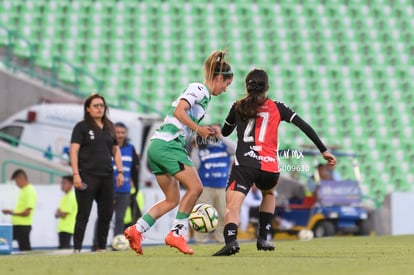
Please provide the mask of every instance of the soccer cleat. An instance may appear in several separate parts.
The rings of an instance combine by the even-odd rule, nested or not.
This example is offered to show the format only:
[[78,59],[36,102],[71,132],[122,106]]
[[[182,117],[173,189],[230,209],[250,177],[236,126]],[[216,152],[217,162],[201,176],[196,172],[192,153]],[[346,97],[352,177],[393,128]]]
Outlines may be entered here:
[[275,250],[275,246],[274,245],[271,241],[265,240],[261,238],[258,238],[257,240],[256,247],[257,245],[257,250],[271,251]]
[[129,242],[130,248],[140,255],[143,255],[142,244],[142,233],[137,230],[135,225],[131,225],[133,226],[129,226],[124,232],[125,237],[126,237]]
[[240,249],[239,245],[237,241],[234,241],[227,244],[220,250],[211,256],[229,256],[238,253]]
[[178,236],[174,235],[174,232],[170,231],[170,232],[165,239],[165,243],[171,247],[175,247],[176,248],[181,252],[185,254],[194,254],[194,252],[188,245],[186,241],[183,236]]

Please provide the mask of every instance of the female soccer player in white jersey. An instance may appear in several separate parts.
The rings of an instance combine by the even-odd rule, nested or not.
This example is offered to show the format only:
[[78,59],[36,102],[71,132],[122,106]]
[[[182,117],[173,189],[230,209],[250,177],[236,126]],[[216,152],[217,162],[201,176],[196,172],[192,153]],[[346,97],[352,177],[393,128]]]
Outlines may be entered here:
[[[184,146],[193,132],[203,137],[214,135],[214,130],[207,126],[197,126],[204,116],[212,95],[217,96],[224,92],[231,83],[233,78],[233,73],[230,65],[226,60],[227,54],[222,51],[213,51],[204,63],[205,79],[204,83],[191,83],[172,105],[162,125],[152,137],[148,152],[149,163],[160,187],[165,195],[165,199],[155,204],[138,220],[136,224],[127,228],[124,233],[129,242],[131,248],[138,254],[143,254],[142,245],[142,234],[151,228],[155,221],[178,205],[178,211],[171,230],[164,240],[166,244],[177,249],[184,254],[194,254],[193,250],[189,247],[184,237],[188,229],[188,217],[197,200],[202,192],[202,183]],[[179,182],[183,184],[186,189],[186,193],[180,201]]]
[[310,125],[301,119],[297,114],[284,104],[270,99],[265,94],[269,89],[267,72],[255,68],[247,74],[245,81],[247,95],[233,105],[227,117],[222,130],[222,136],[228,136],[236,127],[238,141],[237,145],[235,163],[232,168],[226,188],[226,208],[224,220],[225,225],[224,230],[225,246],[212,256],[228,256],[236,253],[240,250],[237,240],[237,231],[240,220],[240,210],[243,202],[253,183],[262,191],[262,199],[259,216],[259,235],[257,241],[257,250],[274,250],[274,244],[266,239],[271,230],[271,222],[274,217],[275,205],[275,189],[279,175],[279,169],[276,154],[278,142],[278,128],[281,121],[292,123],[302,130],[316,145],[329,165],[335,165],[336,159],[327,149]]

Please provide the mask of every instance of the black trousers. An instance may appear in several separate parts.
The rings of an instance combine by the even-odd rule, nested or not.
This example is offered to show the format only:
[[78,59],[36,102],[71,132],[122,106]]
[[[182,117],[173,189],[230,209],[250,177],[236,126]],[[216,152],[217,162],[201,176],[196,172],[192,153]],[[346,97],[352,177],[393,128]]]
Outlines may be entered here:
[[31,248],[30,237],[31,227],[29,224],[28,226],[24,225],[13,225],[13,240],[17,240],[20,252],[21,251],[28,251],[32,250]]
[[59,241],[59,245],[58,249],[67,249],[71,248],[71,243],[70,245],[71,239],[73,234],[65,232],[60,232],[58,233]]
[[113,175],[103,176],[92,175],[85,173],[81,173],[82,180],[87,186],[85,190],[80,190],[76,189],[76,198],[78,206],[74,235],[74,249],[81,250],[85,232],[93,202],[94,199],[97,204],[98,211],[97,230],[97,249],[104,249],[106,248],[108,233],[113,211],[113,200],[114,194],[113,179]]
[[[126,210],[130,204],[130,201],[131,197],[129,193],[116,193],[115,191],[114,196],[114,205],[115,221],[115,225],[113,233],[113,238],[117,235],[122,234],[125,229],[124,220]],[[96,222],[95,226],[93,242],[92,251],[94,251],[98,249],[97,240],[97,224]]]

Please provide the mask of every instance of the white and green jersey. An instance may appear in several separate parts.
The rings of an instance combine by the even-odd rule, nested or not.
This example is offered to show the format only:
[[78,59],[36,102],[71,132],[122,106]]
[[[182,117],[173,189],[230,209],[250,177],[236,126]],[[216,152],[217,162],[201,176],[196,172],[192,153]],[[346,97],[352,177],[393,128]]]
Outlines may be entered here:
[[180,100],[185,100],[190,104],[190,108],[187,112],[188,116],[197,124],[201,121],[205,114],[209,102],[211,98],[210,93],[208,89],[204,84],[198,83],[191,83],[183,93],[173,103],[166,116],[162,125],[157,129],[155,133],[150,139],[161,139],[166,141],[170,141],[179,138],[181,142],[185,143],[192,134],[192,130],[178,120],[173,114],[174,111]]

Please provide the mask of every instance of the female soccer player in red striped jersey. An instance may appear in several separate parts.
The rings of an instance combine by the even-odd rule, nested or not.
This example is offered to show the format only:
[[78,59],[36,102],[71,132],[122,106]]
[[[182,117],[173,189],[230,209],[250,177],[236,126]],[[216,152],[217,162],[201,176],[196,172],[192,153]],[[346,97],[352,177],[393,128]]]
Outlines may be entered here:
[[212,256],[227,256],[237,253],[240,249],[237,240],[237,231],[240,218],[240,210],[243,202],[252,185],[255,184],[261,190],[263,197],[260,208],[259,221],[259,235],[257,241],[257,250],[274,250],[274,244],[267,239],[271,228],[271,222],[274,216],[275,206],[275,189],[279,176],[279,169],[276,155],[278,143],[278,128],[281,121],[292,123],[300,129],[310,138],[320,151],[324,159],[332,166],[336,164],[336,159],[327,149],[311,126],[303,120],[292,110],[283,103],[271,100],[265,95],[269,87],[267,74],[264,70],[254,69],[247,74],[245,81],[247,95],[232,105],[222,130],[222,136],[228,136],[237,127],[237,145],[235,162],[228,180],[226,191],[226,208],[224,220],[225,224],[224,230],[225,246]]

